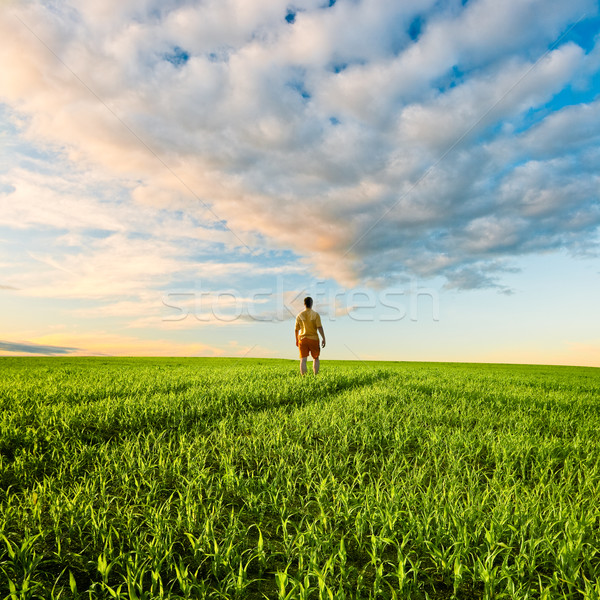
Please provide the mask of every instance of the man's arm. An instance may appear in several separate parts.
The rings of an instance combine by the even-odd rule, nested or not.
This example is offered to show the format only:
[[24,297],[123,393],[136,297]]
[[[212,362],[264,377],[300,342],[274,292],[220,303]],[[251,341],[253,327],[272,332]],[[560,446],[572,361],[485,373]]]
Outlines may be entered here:
[[326,344],[325,336],[323,327],[319,325],[318,330],[322,338],[322,342],[321,344],[322,348],[324,348]]
[[299,344],[298,334],[301,329],[301,325],[299,315],[296,317],[295,324],[295,341],[297,347]]

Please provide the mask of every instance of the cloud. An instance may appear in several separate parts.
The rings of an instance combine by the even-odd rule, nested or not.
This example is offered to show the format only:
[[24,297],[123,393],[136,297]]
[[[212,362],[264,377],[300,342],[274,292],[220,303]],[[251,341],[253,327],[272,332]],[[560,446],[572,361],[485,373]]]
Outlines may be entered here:
[[[581,254],[597,252],[598,208],[599,101],[593,95],[600,47],[583,48],[568,34],[579,21],[599,12],[593,0],[429,1],[338,2],[331,6],[316,0],[296,2],[293,19],[284,0],[249,3],[238,0],[157,3],[149,0],[101,3],[86,1],[53,7],[33,0],[12,7],[0,20],[1,55],[0,91],[15,124],[31,143],[52,149],[81,170],[81,177],[39,175],[27,164],[5,175],[4,224],[12,228],[55,227],[68,237],[96,226],[110,232],[107,237],[90,241],[91,249],[57,259],[39,252],[32,254],[55,274],[30,287],[32,293],[52,295],[57,288],[90,297],[108,288],[116,294],[140,294],[170,272],[173,278],[190,277],[195,259],[176,236],[205,241],[222,256],[244,249],[290,251],[316,274],[350,284],[411,276],[444,276],[451,288],[502,287],[501,275],[511,257],[563,248]],[[106,200],[103,208],[96,200],[105,181],[113,181]],[[149,236],[147,240],[131,239],[131,232]]]
[[471,265],[467,267],[458,267],[449,271],[447,275],[447,281],[444,289],[469,290],[485,288],[494,288],[504,295],[512,295],[515,291],[500,283],[500,274],[504,272],[510,272],[514,270],[504,264],[493,264],[486,263]]
[[15,355],[29,354],[57,356],[60,355],[70,355],[77,352],[79,348],[39,344],[24,342],[16,342],[0,341],[0,354]]
[[578,153],[581,148],[597,148],[600,141],[600,102],[596,101],[580,105],[570,106],[550,115],[539,124],[533,127],[522,136],[522,141],[525,149],[533,156],[539,159],[551,157],[565,153]]
[[0,225],[19,234],[12,240],[5,240],[0,252],[8,261],[3,265],[15,285],[10,287],[29,297],[100,300],[109,302],[104,309],[95,305],[87,314],[125,316],[146,312],[150,298],[156,312],[160,294],[172,289],[221,289],[231,277],[253,278],[305,272],[307,266],[296,262],[291,264],[271,253],[268,261],[263,258],[265,251],[255,250],[251,256],[231,232],[217,223],[205,224],[205,209],[188,209],[187,203],[176,191],[139,184],[132,188],[131,200],[125,199],[118,185],[99,179],[85,170],[68,173],[64,170],[54,174],[16,168],[0,176],[0,181],[12,181],[10,189],[0,194],[3,210],[0,214]]
[[[200,342],[192,343],[178,342],[165,339],[151,339],[145,340],[130,336],[101,331],[97,331],[83,334],[69,333],[47,334],[36,339],[36,343],[30,342],[0,342],[0,354],[16,356],[26,354],[58,356],[62,355],[77,356],[233,356],[266,357],[273,356],[274,352],[258,344],[252,345],[244,345],[236,341],[231,341],[222,348]],[[75,343],[79,347],[72,347],[64,346],[65,343]],[[94,347],[93,351],[87,350]]]
[[262,274],[277,274],[279,267],[256,267],[249,261],[224,262],[209,260],[193,260],[178,246],[154,239],[135,239],[118,233],[96,240],[75,252],[66,253],[57,258],[50,254],[30,253],[31,258],[39,265],[38,270],[30,269],[21,275],[15,275],[14,279],[28,295],[40,297],[101,299],[122,298],[129,296],[147,297],[149,291],[170,289],[172,280],[179,278],[190,282],[192,286],[210,286],[212,282],[234,276],[241,277],[251,272],[254,276]]

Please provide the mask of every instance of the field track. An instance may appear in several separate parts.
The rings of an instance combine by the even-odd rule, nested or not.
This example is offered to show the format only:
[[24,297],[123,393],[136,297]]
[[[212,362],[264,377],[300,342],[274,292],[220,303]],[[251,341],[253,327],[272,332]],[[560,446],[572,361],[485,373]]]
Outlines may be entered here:
[[600,599],[600,368],[465,364],[323,361],[321,375],[299,377],[296,361],[248,359],[0,358],[0,599],[104,598],[359,599],[378,598],[451,599]]

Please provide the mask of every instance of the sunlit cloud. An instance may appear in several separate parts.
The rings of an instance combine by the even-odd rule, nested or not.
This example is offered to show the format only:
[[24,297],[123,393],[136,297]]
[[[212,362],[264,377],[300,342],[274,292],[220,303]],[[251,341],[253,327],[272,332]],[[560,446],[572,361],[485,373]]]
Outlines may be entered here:
[[[572,212],[588,216],[567,219],[555,200],[540,198],[546,217],[532,209],[532,202],[506,207],[504,189],[524,198],[530,190],[518,172],[532,160],[545,175],[552,176],[555,159],[565,160],[564,131],[593,120],[599,102],[586,98],[577,107],[567,106],[544,112],[546,104],[571,85],[584,86],[598,64],[598,47],[583,48],[565,34],[579,21],[598,12],[594,1],[497,3],[481,0],[464,4],[340,2],[326,9],[320,2],[303,2],[290,14],[284,2],[255,4],[251,10],[237,2],[156,5],[151,2],[121,3],[112,18],[91,3],[66,4],[51,15],[40,2],[24,2],[2,21],[4,53],[23,55],[23,61],[8,61],[1,77],[4,100],[12,106],[29,138],[61,146],[71,158],[122,179],[133,200],[149,207],[202,212],[209,223],[222,220],[249,248],[259,242],[291,250],[314,265],[321,275],[349,282],[382,275],[440,274],[452,279],[458,268],[492,268],[498,259],[570,245],[573,237],[593,245],[599,221],[594,197],[585,192],[597,183],[595,172],[582,175],[576,162],[581,153],[597,148],[597,135],[571,136],[570,161],[556,194],[570,194]],[[36,197],[34,184],[22,180],[7,200],[26,211],[22,198]],[[94,207],[83,207],[74,219],[94,220]],[[47,207],[43,219],[57,227],[61,217]],[[46,205],[69,204],[68,193],[59,200],[46,193]],[[99,223],[116,231],[123,227],[104,214]],[[379,257],[390,251],[397,257],[394,266]],[[539,114],[536,124],[526,122],[533,110]],[[14,210],[13,227],[22,215]],[[578,176],[577,190],[570,184]]]

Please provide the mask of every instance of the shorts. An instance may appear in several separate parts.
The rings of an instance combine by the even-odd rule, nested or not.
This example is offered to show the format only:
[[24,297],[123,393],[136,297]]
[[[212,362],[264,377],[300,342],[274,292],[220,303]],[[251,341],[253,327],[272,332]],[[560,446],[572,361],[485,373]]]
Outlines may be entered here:
[[307,358],[310,352],[313,359],[319,358],[320,353],[320,349],[319,340],[316,340],[308,338],[304,338],[299,340],[299,350],[301,358]]

